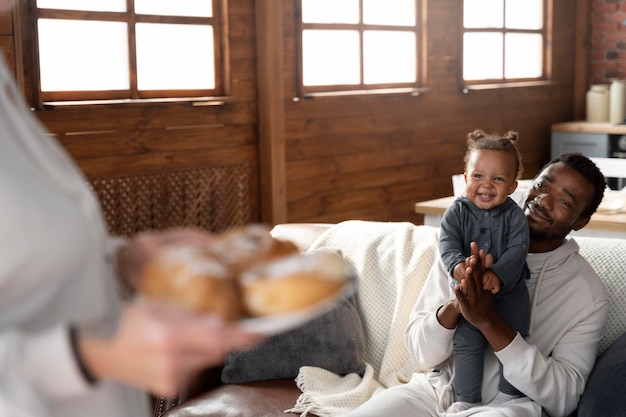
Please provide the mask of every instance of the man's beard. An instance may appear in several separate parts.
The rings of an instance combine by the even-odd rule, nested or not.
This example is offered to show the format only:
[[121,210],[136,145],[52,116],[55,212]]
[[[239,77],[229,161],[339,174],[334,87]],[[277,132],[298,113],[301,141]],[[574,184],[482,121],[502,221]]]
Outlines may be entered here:
[[541,242],[557,240],[564,240],[568,233],[558,232],[552,232],[549,230],[536,230],[531,227],[529,231],[530,231],[530,241]]

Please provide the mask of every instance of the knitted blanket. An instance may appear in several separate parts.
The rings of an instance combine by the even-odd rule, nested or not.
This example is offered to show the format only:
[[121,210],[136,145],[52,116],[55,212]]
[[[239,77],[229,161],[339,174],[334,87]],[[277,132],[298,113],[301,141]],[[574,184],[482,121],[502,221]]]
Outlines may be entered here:
[[326,248],[340,250],[344,257],[352,263],[360,278],[357,299],[358,306],[363,322],[367,343],[365,355],[366,371],[362,377],[356,374],[340,376],[317,367],[301,367],[296,381],[302,393],[294,407],[286,412],[299,413],[303,417],[310,413],[322,417],[331,416],[336,417],[344,415],[371,397],[378,390],[409,381],[415,368],[407,352],[404,334],[410,313],[438,252],[438,229],[427,226],[416,226],[411,223],[393,222],[371,222],[354,220],[337,224],[325,231],[312,245],[310,250]]

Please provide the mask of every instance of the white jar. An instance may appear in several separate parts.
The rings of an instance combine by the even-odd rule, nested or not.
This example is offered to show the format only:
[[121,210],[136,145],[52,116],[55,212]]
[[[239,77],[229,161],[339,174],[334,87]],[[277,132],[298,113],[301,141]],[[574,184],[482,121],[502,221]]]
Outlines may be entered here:
[[604,84],[598,84],[590,86],[592,87],[586,92],[586,118],[588,122],[609,122],[609,115],[610,95],[609,86]]
[[622,80],[615,80],[611,83],[610,90],[610,102],[609,123],[618,123],[623,122],[626,115],[626,81]]

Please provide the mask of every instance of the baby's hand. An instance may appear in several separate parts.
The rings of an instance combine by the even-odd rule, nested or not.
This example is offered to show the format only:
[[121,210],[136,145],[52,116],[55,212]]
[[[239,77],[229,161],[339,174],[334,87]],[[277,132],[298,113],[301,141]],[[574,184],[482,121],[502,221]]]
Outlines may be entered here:
[[491,291],[492,294],[497,294],[500,290],[501,284],[501,280],[496,274],[489,270],[486,270],[483,276],[483,289],[486,290]]
[[463,262],[456,265],[453,271],[453,277],[459,284],[465,277],[465,271],[466,267],[464,262]]

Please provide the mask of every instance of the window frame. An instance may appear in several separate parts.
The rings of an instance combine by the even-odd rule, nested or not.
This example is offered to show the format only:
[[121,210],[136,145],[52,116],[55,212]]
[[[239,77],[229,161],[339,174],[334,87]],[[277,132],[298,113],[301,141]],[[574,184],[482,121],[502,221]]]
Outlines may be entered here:
[[[551,59],[552,53],[552,0],[542,0],[543,12],[543,21],[541,29],[526,29],[508,28],[504,27],[500,28],[464,28],[464,0],[459,0],[459,5],[461,12],[459,15],[459,79],[459,83],[462,92],[466,93],[473,90],[477,90],[510,87],[526,87],[536,85],[544,85],[549,83],[552,76],[552,63]],[[483,32],[498,32],[502,33],[503,37],[508,33],[523,33],[540,34],[542,38],[543,55],[542,58],[542,75],[538,77],[516,78],[504,78],[504,64],[506,48],[505,42],[503,42],[503,71],[502,78],[474,80],[465,80],[463,75],[464,73],[464,37],[465,33],[480,33]],[[503,0],[504,4],[503,13],[505,13],[506,4],[506,0]]]
[[[426,17],[426,0],[415,0],[415,26],[408,26],[373,24],[363,24],[363,0],[359,0],[359,22],[354,24],[342,23],[304,23],[302,19],[302,0],[294,0],[294,14],[296,26],[295,38],[296,42],[295,50],[296,68],[296,90],[299,97],[339,96],[344,95],[388,94],[409,93],[415,95],[424,90],[426,79],[427,46]],[[359,32],[360,84],[341,84],[308,86],[304,86],[303,49],[303,30],[355,30]],[[415,54],[416,58],[416,82],[404,83],[392,83],[364,84],[363,42],[364,32],[368,30],[391,31],[410,31],[415,34],[416,46]]]
[[[68,105],[78,105],[186,101],[226,101],[230,93],[230,69],[228,41],[228,0],[212,0],[213,17],[168,16],[162,15],[143,15],[134,13],[134,0],[127,0],[127,12],[101,12],[49,9],[39,9],[36,4],[37,0],[27,0],[19,11],[21,27],[23,54],[25,58],[24,69],[24,84],[29,77],[32,81],[32,85],[25,85],[32,93],[26,95],[33,106],[39,109]],[[41,91],[37,22],[39,18],[51,18],[81,20],[103,20],[129,23],[128,39],[129,45],[129,74],[130,84],[128,90],[83,91],[61,91],[45,92]],[[135,53],[135,23],[168,23],[209,24],[213,26],[214,45],[215,89],[173,90],[150,90],[138,91],[137,86],[137,73]]]

